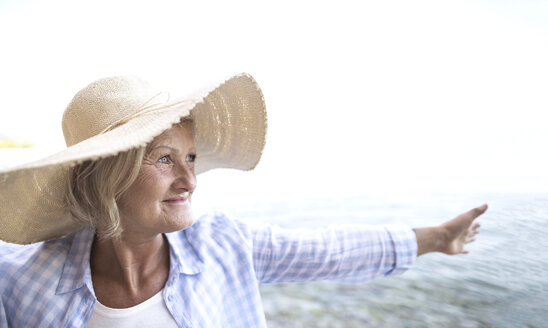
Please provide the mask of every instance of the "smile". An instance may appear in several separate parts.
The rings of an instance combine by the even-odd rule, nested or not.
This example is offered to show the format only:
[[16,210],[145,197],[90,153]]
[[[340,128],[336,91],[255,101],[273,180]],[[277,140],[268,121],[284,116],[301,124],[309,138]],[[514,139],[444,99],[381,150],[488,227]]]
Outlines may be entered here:
[[189,198],[190,194],[189,192],[186,192],[181,195],[164,200],[162,202],[173,205],[185,204],[189,202]]

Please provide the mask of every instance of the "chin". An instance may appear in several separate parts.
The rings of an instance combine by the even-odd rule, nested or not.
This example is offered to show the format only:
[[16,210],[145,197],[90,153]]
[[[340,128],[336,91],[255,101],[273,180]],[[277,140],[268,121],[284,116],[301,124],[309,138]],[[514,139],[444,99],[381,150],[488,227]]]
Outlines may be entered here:
[[188,214],[181,217],[179,217],[172,221],[170,225],[171,231],[169,232],[172,232],[186,229],[193,225],[194,221],[192,214]]

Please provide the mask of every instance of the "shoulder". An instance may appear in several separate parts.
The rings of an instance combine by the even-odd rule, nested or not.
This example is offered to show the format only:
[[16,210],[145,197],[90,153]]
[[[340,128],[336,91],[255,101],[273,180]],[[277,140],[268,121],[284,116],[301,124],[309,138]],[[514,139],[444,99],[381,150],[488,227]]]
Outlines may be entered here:
[[37,261],[48,259],[51,257],[59,257],[60,252],[67,250],[70,245],[66,237],[43,242],[26,245],[7,244],[7,243],[0,245],[0,270],[4,271],[9,268],[16,268],[28,266]]
[[0,289],[3,294],[12,289],[21,282],[24,284],[26,280],[44,276],[48,273],[62,269],[66,255],[70,247],[71,236],[67,236],[58,239],[27,245],[4,244],[0,245]]
[[238,220],[232,218],[223,213],[218,212],[204,215],[198,218],[193,225],[186,229],[168,234],[170,243],[177,245],[177,248],[190,248],[204,256],[214,253],[237,252],[249,253],[251,249],[252,240],[250,230],[246,224]]
[[208,236],[214,236],[217,238],[230,238],[228,239],[239,238],[245,240],[249,239],[250,233],[250,228],[248,224],[225,214],[221,212],[215,212],[200,216],[194,224],[185,231],[187,234],[191,234],[193,235],[198,234],[205,237]]
[[0,245],[0,296],[3,302],[4,312],[9,323],[14,326],[28,327],[47,326],[66,326],[67,320],[79,320],[88,310],[89,303],[85,289],[79,288],[83,283],[84,270],[88,269],[83,266],[88,260],[85,253],[89,248],[89,240],[93,233],[84,230],[56,239],[24,246]]

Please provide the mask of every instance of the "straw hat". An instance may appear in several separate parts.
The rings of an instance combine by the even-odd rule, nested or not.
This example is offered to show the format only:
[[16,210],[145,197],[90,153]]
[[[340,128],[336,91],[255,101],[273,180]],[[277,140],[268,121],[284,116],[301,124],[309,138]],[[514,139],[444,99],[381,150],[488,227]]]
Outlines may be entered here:
[[113,77],[95,81],[77,93],[65,111],[62,124],[67,148],[63,151],[40,160],[12,168],[0,170],[0,240],[15,243],[26,244],[50,239],[80,230],[81,226],[72,219],[65,202],[66,184],[70,167],[85,161],[108,157],[135,148],[143,146],[184,117],[190,116],[194,122],[194,133],[197,155],[195,166],[196,174],[215,168],[232,168],[250,171],[258,163],[265,143],[266,123],[266,111],[262,93],[254,79],[250,75],[241,74],[232,77],[214,87],[206,89],[192,96],[170,101],[167,94],[154,92],[145,81],[135,77]]

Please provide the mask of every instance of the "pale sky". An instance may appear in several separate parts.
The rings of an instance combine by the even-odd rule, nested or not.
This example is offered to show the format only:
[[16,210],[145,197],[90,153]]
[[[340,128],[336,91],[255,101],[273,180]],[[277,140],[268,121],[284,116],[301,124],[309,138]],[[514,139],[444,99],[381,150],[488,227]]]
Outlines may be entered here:
[[[61,124],[63,110],[77,91],[99,77],[126,74],[142,75],[173,95],[185,95],[239,71],[253,74],[264,92],[269,118],[268,138],[262,161],[253,173],[238,173],[225,170],[201,176],[201,184],[214,187],[219,196],[235,188],[268,194],[315,193],[323,194],[381,190],[510,191],[548,191],[547,111],[548,107],[548,4],[543,1],[330,1],[192,1],[6,1],[0,3],[0,88],[2,92],[0,111],[0,135],[36,143],[39,153],[64,148]],[[28,158],[21,151],[0,151],[0,164],[8,166]]]

